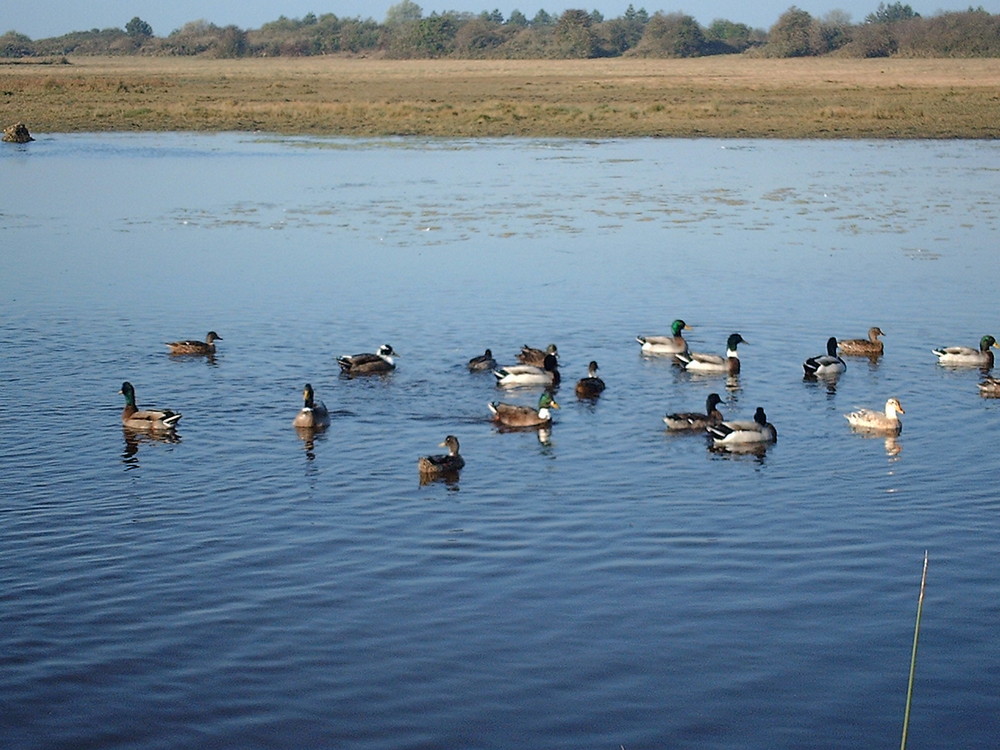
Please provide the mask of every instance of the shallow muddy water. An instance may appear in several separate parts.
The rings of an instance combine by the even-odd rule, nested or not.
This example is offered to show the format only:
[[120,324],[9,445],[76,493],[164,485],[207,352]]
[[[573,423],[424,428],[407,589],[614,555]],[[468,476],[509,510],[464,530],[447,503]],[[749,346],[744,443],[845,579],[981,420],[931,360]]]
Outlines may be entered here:
[[[930,557],[910,733],[913,747],[990,747],[998,733],[999,400],[979,397],[980,370],[939,367],[930,349],[1000,335],[996,301],[1000,147],[989,142],[579,141],[547,140],[448,141],[276,138],[260,135],[56,135],[0,150],[3,387],[0,391],[2,743],[3,748],[602,748],[889,747],[900,737],[923,551]],[[551,434],[499,431],[489,422],[488,401],[537,403],[538,389],[499,390],[490,375],[470,375],[464,362],[489,346],[503,365],[524,345],[558,344],[563,380]],[[699,409],[716,390],[725,415],[745,419],[763,405],[780,438],[761,455],[711,452],[702,436],[667,434],[665,412]],[[666,333],[673,318],[686,319],[691,349],[721,353],[731,331],[744,336],[740,378],[689,375],[666,358],[642,357],[635,335]],[[881,360],[852,358],[838,383],[804,382],[801,361],[823,352],[827,337],[861,337],[874,324],[886,332]],[[185,414],[172,441],[123,432],[121,381],[134,382],[140,404],[172,407]],[[892,395],[905,406],[903,433],[894,441],[853,434],[842,414],[859,406],[879,408]],[[456,481],[420,484],[415,464],[448,434],[458,435],[467,464]],[[400,352],[388,377],[342,378],[335,358],[385,344]],[[332,412],[331,428],[307,441],[290,426],[308,381]],[[215,357],[171,357],[163,343],[214,329],[223,337]],[[578,401],[571,387],[595,359],[608,388],[597,401]]]

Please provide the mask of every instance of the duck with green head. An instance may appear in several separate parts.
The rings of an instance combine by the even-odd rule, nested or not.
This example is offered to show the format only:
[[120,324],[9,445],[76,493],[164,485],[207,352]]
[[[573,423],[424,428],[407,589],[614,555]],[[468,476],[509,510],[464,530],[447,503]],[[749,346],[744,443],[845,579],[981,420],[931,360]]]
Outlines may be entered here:
[[656,335],[648,336],[637,336],[635,340],[641,344],[641,352],[645,354],[672,355],[688,352],[688,345],[681,332],[692,329],[683,320],[677,319],[671,324],[671,336]]
[[727,350],[725,356],[706,353],[692,352],[682,352],[676,355],[677,360],[690,372],[703,373],[714,373],[734,375],[739,374],[741,365],[737,348],[740,343],[747,343],[739,333],[732,333],[727,340]]
[[130,382],[124,381],[119,392],[124,396],[126,404],[121,416],[122,425],[131,429],[165,432],[174,429],[182,414],[166,409],[151,409],[139,410],[136,404],[135,389]]
[[992,368],[994,363],[994,356],[990,347],[1000,348],[995,338],[989,334],[981,338],[978,350],[965,346],[953,346],[936,348],[931,351],[938,357],[939,364],[951,366],[966,367],[978,367],[984,369]]
[[547,390],[540,396],[537,409],[525,406],[496,402],[492,402],[487,405],[493,416],[493,420],[503,425],[511,427],[525,427],[548,426],[552,421],[551,409],[560,409],[559,405]]

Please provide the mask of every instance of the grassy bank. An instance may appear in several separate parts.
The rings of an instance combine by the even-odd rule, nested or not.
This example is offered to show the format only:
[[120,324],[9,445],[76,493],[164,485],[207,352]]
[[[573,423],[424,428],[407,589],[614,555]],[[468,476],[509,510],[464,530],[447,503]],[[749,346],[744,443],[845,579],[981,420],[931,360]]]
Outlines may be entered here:
[[815,58],[771,60],[729,56],[688,60],[472,61],[396,61],[318,57],[226,60],[194,58],[71,58],[68,64],[0,64],[0,124],[23,121],[33,133],[130,130],[233,131],[244,130],[337,135],[415,134],[452,137],[507,136],[625,137],[629,136],[833,138],[1000,138],[1000,59],[863,60]]

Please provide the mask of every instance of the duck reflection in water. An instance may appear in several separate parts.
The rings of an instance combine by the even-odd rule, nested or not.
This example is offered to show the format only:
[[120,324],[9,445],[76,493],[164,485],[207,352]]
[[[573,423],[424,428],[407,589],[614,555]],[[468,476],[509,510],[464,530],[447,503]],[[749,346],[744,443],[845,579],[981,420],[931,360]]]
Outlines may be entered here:
[[134,468],[139,465],[138,456],[140,445],[158,443],[181,443],[181,438],[175,431],[159,432],[135,429],[123,426],[124,447],[122,453],[123,463],[127,464],[127,468]]

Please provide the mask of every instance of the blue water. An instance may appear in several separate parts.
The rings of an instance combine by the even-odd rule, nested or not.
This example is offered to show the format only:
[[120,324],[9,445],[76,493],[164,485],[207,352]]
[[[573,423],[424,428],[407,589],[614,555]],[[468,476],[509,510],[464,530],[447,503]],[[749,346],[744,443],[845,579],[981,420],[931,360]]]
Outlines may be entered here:
[[[604,748],[887,747],[899,743],[923,555],[930,555],[910,730],[911,747],[992,747],[1000,733],[1000,497],[996,489],[1000,400],[979,397],[980,371],[941,368],[929,349],[1000,334],[995,292],[1000,146],[987,142],[596,141],[530,140],[461,141],[282,138],[259,135],[41,135],[31,145],[0,148],[0,344],[4,352],[0,393],[0,746],[7,748]],[[537,402],[538,390],[502,391],[463,364],[488,346],[506,364],[523,345],[558,344],[564,381],[551,435],[500,432],[490,424],[487,401]],[[722,393],[724,415],[746,419],[761,404],[780,434],[762,456],[710,452],[703,437],[666,434],[663,413],[700,408],[711,390]],[[739,381],[687,375],[666,359],[641,357],[635,334],[664,334],[677,316],[689,322],[691,349],[721,353],[731,331],[746,337]],[[837,384],[802,382],[801,360],[823,352],[827,337],[861,337],[874,324],[887,332],[881,361],[852,358]],[[125,433],[120,422],[122,380],[134,382],[140,401],[185,413],[173,441]],[[893,442],[852,433],[842,415],[859,406],[879,408],[893,394],[905,407],[903,434]],[[459,437],[467,464],[457,481],[420,484],[415,463],[450,433]],[[388,344],[400,352],[397,371],[385,378],[344,379],[334,358]],[[332,428],[306,441],[290,426],[308,381],[333,412]],[[214,358],[172,358],[163,343],[214,329],[224,337]],[[609,388],[595,403],[577,401],[571,386],[594,358]]]

